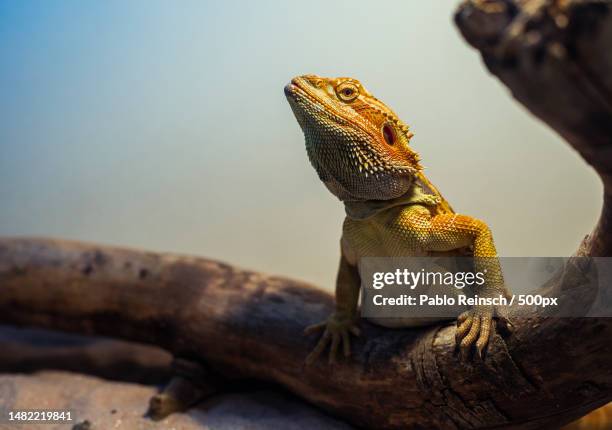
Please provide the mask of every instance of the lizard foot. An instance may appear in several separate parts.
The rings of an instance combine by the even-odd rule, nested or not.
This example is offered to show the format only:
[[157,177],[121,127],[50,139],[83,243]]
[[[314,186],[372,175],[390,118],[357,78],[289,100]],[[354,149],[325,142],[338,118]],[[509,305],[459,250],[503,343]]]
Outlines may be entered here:
[[475,352],[478,358],[482,359],[485,353],[490,340],[495,333],[496,327],[504,334],[511,334],[512,326],[509,320],[500,310],[490,306],[476,306],[469,311],[462,313],[457,319],[456,344],[460,351],[460,355],[463,360],[468,360],[473,346],[475,347]]
[[350,334],[356,336],[360,336],[360,330],[356,324],[355,319],[338,313],[334,313],[326,321],[309,326],[304,331],[305,335],[309,335],[323,330],[323,334],[316,346],[306,358],[306,366],[314,363],[323,352],[328,345],[330,345],[329,356],[329,363],[334,365],[341,341],[344,355],[346,357],[350,356]]

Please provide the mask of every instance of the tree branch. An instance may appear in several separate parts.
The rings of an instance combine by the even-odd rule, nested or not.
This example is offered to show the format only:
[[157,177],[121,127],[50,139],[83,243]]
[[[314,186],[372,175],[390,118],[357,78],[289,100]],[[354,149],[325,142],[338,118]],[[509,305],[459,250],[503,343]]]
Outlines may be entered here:
[[463,2],[455,16],[455,21],[466,40],[481,52],[486,67],[511,90],[513,96],[535,115],[564,137],[599,174],[604,184],[604,206],[600,220],[592,235],[587,238],[580,251],[583,255],[598,256],[612,256],[612,49],[612,2],[607,0],[474,0]]
[[146,345],[135,344],[119,340],[81,336],[35,329],[31,330],[0,326],[0,373],[32,373],[44,370],[55,369],[98,376],[107,379],[153,385],[165,384],[173,375],[171,368],[172,356],[166,351]]
[[484,363],[462,364],[454,353],[454,326],[406,330],[389,330],[362,322],[364,337],[355,342],[352,359],[330,368],[325,361],[306,368],[302,362],[316,340],[302,336],[303,328],[326,317],[333,307],[330,295],[303,283],[241,270],[212,260],[42,239],[1,239],[0,244],[0,322],[111,336],[159,345],[179,356],[204,362],[213,371],[228,378],[254,378],[280,384],[305,399],[357,425],[380,429],[419,428],[478,428],[529,423],[525,428],[540,428],[546,424],[564,424],[611,400],[612,375],[610,371],[612,326],[593,319],[578,320],[532,318],[516,321],[516,333],[505,344],[496,336]]

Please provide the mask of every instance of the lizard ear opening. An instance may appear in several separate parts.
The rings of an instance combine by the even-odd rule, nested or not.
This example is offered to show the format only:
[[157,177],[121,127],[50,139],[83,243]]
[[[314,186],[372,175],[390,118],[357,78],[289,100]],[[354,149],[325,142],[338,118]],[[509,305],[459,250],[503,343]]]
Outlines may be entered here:
[[389,123],[385,123],[382,128],[382,133],[386,143],[391,146],[395,144],[397,137],[396,133],[394,129]]

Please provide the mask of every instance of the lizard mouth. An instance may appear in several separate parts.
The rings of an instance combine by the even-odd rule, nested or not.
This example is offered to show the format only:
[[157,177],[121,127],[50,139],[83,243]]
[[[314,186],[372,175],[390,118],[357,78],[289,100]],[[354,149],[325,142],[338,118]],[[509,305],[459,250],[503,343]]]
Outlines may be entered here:
[[325,102],[315,95],[310,92],[307,88],[308,84],[303,82],[300,82],[300,78],[293,78],[284,88],[284,93],[287,98],[290,102],[298,102],[298,100],[319,106],[322,108],[325,106]]
[[309,92],[307,88],[308,84],[302,81],[301,77],[295,77],[284,87],[284,91],[285,95],[289,98],[295,99],[300,98],[305,98],[310,99],[311,102],[318,101],[314,95]]
[[284,88],[284,92],[285,96],[290,97],[294,97],[295,95],[294,93],[297,86],[292,83],[288,83]]

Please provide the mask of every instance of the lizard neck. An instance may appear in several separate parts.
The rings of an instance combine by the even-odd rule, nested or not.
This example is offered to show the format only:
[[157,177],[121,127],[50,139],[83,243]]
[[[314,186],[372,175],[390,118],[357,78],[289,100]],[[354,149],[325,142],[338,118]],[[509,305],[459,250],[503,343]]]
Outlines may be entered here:
[[344,201],[345,210],[347,217],[357,220],[364,220],[372,217],[383,211],[387,210],[394,207],[401,206],[415,205],[417,204],[434,207],[438,205],[432,198],[432,194],[427,194],[422,186],[415,181],[406,193],[396,198],[387,200],[374,200]]

